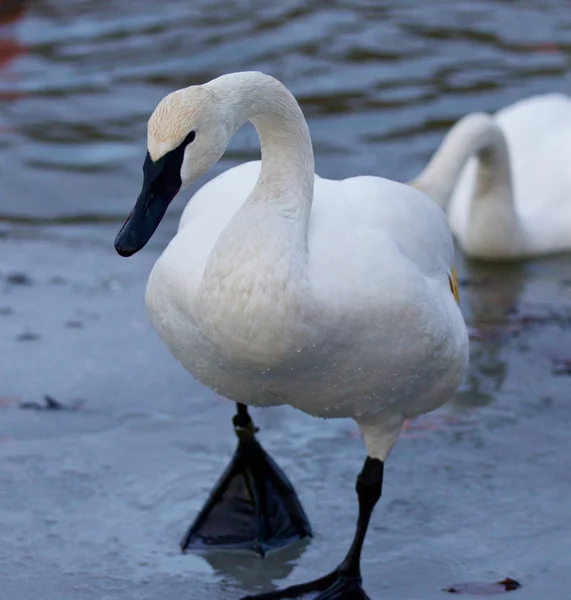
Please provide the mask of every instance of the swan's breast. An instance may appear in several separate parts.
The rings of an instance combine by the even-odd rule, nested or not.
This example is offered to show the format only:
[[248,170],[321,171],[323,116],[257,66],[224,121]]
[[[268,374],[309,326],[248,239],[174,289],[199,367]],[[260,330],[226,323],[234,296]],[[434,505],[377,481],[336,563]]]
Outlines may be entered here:
[[265,369],[279,365],[318,334],[318,327],[314,319],[316,311],[314,298],[303,268],[295,257],[279,248],[279,241],[273,248],[266,244],[263,251],[257,248],[257,239],[255,235],[242,240],[233,251],[213,252],[209,258],[193,307],[195,320],[202,332],[224,355],[230,362],[237,362]]

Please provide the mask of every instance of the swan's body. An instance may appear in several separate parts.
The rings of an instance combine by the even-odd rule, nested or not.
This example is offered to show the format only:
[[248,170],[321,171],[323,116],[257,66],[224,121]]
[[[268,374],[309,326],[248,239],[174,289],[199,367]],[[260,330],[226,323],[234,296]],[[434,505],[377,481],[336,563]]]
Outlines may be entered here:
[[[353,589],[359,585],[358,559],[368,519],[381,491],[383,463],[394,444],[404,419],[438,408],[456,391],[466,367],[468,352],[467,330],[455,298],[452,236],[444,213],[430,198],[406,185],[375,177],[359,177],[338,181],[316,178],[309,130],[296,100],[277,80],[259,73],[238,73],[221,77],[203,85],[180,90],[163,99],[149,121],[148,151],[142,195],[115,243],[120,254],[130,255],[147,242],[177,188],[196,178],[219,159],[234,131],[249,119],[256,126],[262,145],[262,163],[247,163],[223,173],[198,191],[184,212],[178,232],[156,264],[149,279],[146,300],[151,321],[176,358],[201,382],[238,403],[266,406],[288,404],[317,417],[352,417],[362,429],[368,456],[357,486],[360,502],[360,516],[354,548],[338,571],[346,574],[334,585]],[[310,585],[311,589],[324,589],[338,577],[337,572]]]
[[474,113],[463,118],[450,130],[433,158],[413,185],[431,196],[447,211],[451,228],[463,250],[471,257],[493,260],[518,259],[571,250],[571,139],[571,99],[558,93],[525,99],[501,110],[492,117],[482,113]]
[[[151,321],[172,352],[198,380],[234,401],[264,406],[286,403],[319,417],[354,417],[363,428],[368,422],[390,423],[391,435],[373,454],[385,458],[404,419],[437,408],[455,391],[466,366],[467,344],[464,321],[449,287],[454,248],[444,213],[424,195],[404,185],[377,177],[357,177],[338,182],[315,177],[308,130],[297,105],[286,104],[293,97],[272,83],[266,93],[279,93],[293,133],[285,140],[271,97],[259,110],[269,111],[265,121],[257,120],[248,102],[233,111],[244,111],[235,122],[241,124],[250,116],[261,135],[263,159],[271,163],[256,185],[261,163],[248,163],[225,172],[199,190],[185,210],[179,231],[158,261],[149,280],[146,299]],[[222,95],[250,83],[241,75],[230,75],[206,84]]]
[[[464,324],[448,282],[454,252],[444,215],[428,198],[395,182],[368,176],[339,181],[317,178],[307,237],[308,248],[291,246],[289,216],[273,215],[268,211],[241,207],[254,186],[240,185],[257,179],[260,163],[247,163],[225,172],[198,191],[185,210],[178,233],[155,266],[148,283],[147,302],[152,321],[171,350],[196,378],[226,397],[249,404],[270,405],[286,403],[319,417],[353,417],[364,422],[393,413],[396,421],[434,409],[449,397],[462,375],[465,364]],[[224,257],[222,264],[212,261],[213,254]],[[226,229],[233,217],[240,227]],[[256,234],[245,234],[251,227]]]

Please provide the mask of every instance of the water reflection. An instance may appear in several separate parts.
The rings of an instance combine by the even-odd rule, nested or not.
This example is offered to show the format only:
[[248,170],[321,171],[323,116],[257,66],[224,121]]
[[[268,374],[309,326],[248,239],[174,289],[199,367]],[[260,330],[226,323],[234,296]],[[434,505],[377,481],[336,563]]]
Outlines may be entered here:
[[[510,375],[512,382],[525,375],[520,372],[511,373],[519,355],[537,350],[528,343],[530,333],[544,332],[548,338],[550,332],[567,331],[571,324],[571,306],[568,293],[569,256],[561,255],[525,263],[496,265],[469,261],[461,264],[461,305],[470,330],[471,344],[471,356],[466,380],[452,403],[457,407],[474,408],[491,404],[504,389]],[[551,360],[557,362],[561,350],[554,340]],[[538,351],[538,358],[545,359],[544,352]],[[565,353],[563,360],[568,358]]]
[[290,575],[309,544],[309,540],[305,539],[293,545],[268,554],[263,560],[249,552],[214,552],[202,554],[222,582],[224,587],[234,587],[252,592],[270,591],[279,587],[275,582],[281,581]]
[[506,341],[517,331],[512,319],[518,308],[520,299],[526,284],[526,266],[522,264],[506,265],[495,265],[469,261],[463,263],[462,292],[462,308],[470,330],[471,343],[470,350],[470,363],[465,381],[461,389],[454,398],[453,405],[464,408],[474,408],[490,404],[497,393],[501,390],[508,375],[509,364],[505,351]]

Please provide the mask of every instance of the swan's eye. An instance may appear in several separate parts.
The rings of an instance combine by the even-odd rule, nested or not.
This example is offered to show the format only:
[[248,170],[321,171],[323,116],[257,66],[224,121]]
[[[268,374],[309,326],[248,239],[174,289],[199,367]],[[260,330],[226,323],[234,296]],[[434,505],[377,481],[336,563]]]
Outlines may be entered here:
[[195,131],[191,131],[187,136],[184,141],[183,144],[185,146],[193,142],[196,136],[196,132]]

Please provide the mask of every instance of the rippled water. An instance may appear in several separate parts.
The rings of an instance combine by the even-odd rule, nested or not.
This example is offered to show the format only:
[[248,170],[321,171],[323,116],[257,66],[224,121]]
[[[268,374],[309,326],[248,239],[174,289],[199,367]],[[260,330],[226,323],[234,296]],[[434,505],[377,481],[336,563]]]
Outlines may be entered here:
[[[317,169],[322,175],[382,174],[399,180],[414,176],[451,123],[470,110],[494,110],[532,93],[568,89],[570,79],[571,5],[565,0],[526,2],[460,2],[289,0],[283,2],[187,0],[169,0],[158,7],[154,0],[110,1],[34,1],[2,0],[0,34],[0,212],[3,216],[38,217],[86,215],[123,216],[138,191],[145,140],[146,120],[161,96],[178,87],[204,82],[227,71],[258,69],[280,78],[295,94],[307,115],[316,149]],[[218,169],[258,156],[256,134],[249,126],[239,133]]]
[[[297,412],[279,409],[256,412],[264,442],[293,479],[318,533],[304,553],[300,547],[261,562],[215,555],[205,560],[177,553],[177,540],[230,455],[234,441],[229,423],[231,407],[196,384],[173,360],[154,335],[143,311],[143,288],[151,264],[173,230],[186,197],[181,193],[154,242],[130,261],[121,261],[111,248],[114,235],[140,189],[147,118],[161,97],[174,89],[237,70],[258,69],[280,78],[297,96],[310,124],[320,175],[342,177],[365,172],[405,180],[417,174],[452,122],[471,110],[495,110],[529,94],[570,89],[571,5],[568,0],[443,1],[227,0],[31,1],[0,0],[0,354],[2,358],[0,405],[0,579],[13,599],[36,599],[39,584],[46,598],[99,600],[236,598],[246,591],[301,580],[325,572],[343,552],[354,525],[353,477],[362,460],[363,446],[348,422],[318,422]],[[568,374],[555,373],[570,360],[571,299],[568,256],[503,269],[460,262],[462,306],[472,333],[472,360],[467,379],[449,407],[412,424],[403,434],[387,468],[387,489],[375,515],[365,554],[364,572],[372,597],[438,599],[444,586],[472,579],[495,579],[510,575],[522,580],[521,600],[569,598],[571,426]],[[45,391],[68,403],[81,398],[86,410],[53,414],[17,410],[14,397],[37,401]],[[238,132],[217,171],[258,156],[258,141],[251,126]]]

